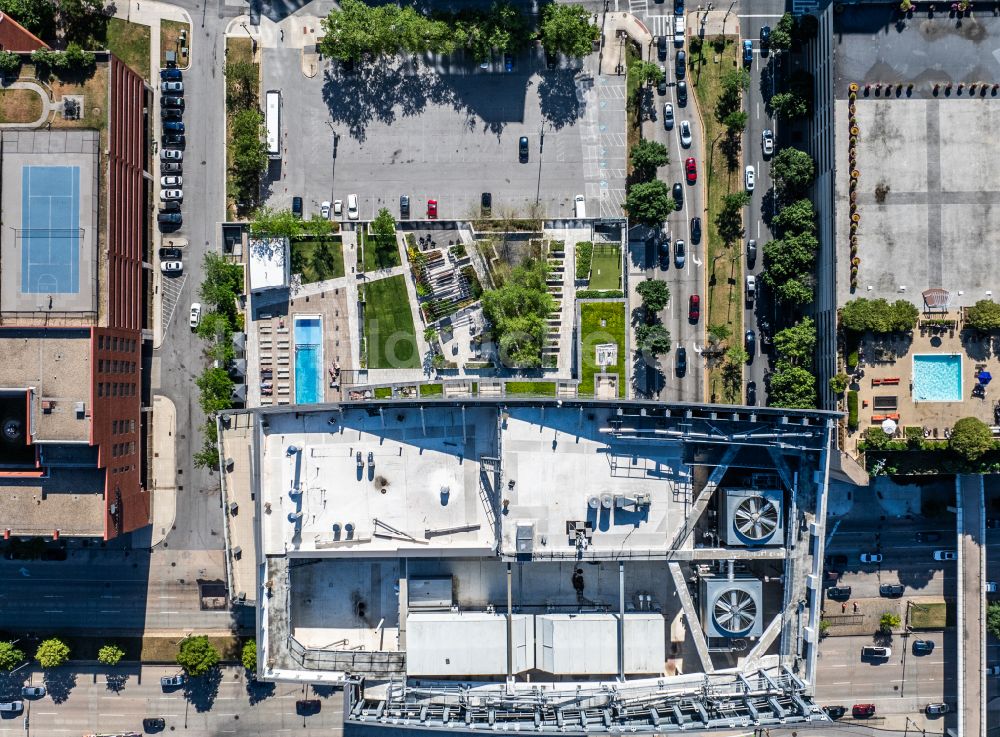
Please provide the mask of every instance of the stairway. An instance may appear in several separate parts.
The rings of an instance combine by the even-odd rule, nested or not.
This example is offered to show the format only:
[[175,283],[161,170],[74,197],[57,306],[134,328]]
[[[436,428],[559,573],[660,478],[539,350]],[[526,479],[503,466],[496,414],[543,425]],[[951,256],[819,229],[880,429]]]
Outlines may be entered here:
[[564,294],[565,265],[565,251],[550,251],[547,256],[548,273],[547,282],[548,291],[552,295],[554,302],[553,309],[549,314],[546,320],[547,326],[546,338],[542,353],[543,365],[548,366],[555,366],[558,362],[562,323],[562,310]]

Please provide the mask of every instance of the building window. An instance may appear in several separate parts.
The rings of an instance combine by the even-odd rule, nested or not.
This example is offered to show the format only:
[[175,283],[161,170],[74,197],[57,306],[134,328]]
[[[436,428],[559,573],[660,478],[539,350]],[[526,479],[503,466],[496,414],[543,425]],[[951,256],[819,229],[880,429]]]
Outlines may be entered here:
[[99,382],[97,384],[97,393],[98,397],[103,397],[103,383]]
[[112,434],[114,435],[118,434],[118,420],[113,420],[112,427]]
[[98,339],[98,348],[99,350],[103,350],[104,346],[104,336],[99,334]]

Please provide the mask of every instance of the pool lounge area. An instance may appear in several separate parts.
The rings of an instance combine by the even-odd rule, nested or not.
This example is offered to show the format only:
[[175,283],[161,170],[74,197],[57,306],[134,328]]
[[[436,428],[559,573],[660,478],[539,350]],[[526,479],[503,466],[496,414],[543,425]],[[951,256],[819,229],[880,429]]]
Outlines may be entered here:
[[324,398],[322,379],[323,353],[323,340],[322,319],[321,315],[296,315],[293,323],[294,355],[294,399],[296,404],[309,404],[322,402]]
[[914,402],[959,402],[963,400],[962,356],[957,354],[917,354],[912,357],[912,396]]

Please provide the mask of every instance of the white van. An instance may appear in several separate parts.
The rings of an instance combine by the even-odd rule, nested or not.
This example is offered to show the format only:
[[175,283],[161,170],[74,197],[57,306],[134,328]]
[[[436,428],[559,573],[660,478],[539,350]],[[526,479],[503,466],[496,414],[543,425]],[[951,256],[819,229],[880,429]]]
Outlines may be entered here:
[[575,217],[579,219],[586,218],[585,197],[581,194],[575,195]]
[[358,196],[355,194],[349,194],[347,201],[348,218],[351,220],[357,220],[359,216],[358,205]]
[[684,45],[686,31],[685,24],[685,19],[684,15],[675,15],[674,30],[674,46],[679,47]]

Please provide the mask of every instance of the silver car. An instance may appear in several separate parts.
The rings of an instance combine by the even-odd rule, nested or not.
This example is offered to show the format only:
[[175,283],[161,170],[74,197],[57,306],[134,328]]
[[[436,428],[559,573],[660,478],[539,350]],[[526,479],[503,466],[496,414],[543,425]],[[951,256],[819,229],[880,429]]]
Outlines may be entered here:
[[762,149],[764,157],[768,157],[773,154],[774,146],[774,139],[773,132],[769,129],[765,129],[762,133]]
[[179,175],[168,175],[164,176],[161,176],[161,187],[172,188],[182,187],[183,183],[183,178]]
[[675,121],[674,116],[674,112],[672,103],[665,103],[664,105],[663,114],[664,126],[666,130],[671,130],[674,126]]
[[45,696],[46,692],[46,688],[43,686],[24,686],[21,690],[22,697],[29,698],[39,698]]
[[160,201],[179,200],[183,200],[183,191],[180,189],[163,189],[160,193]]
[[682,147],[687,148],[691,146],[692,142],[692,136],[690,122],[685,120],[680,123],[680,139]]

